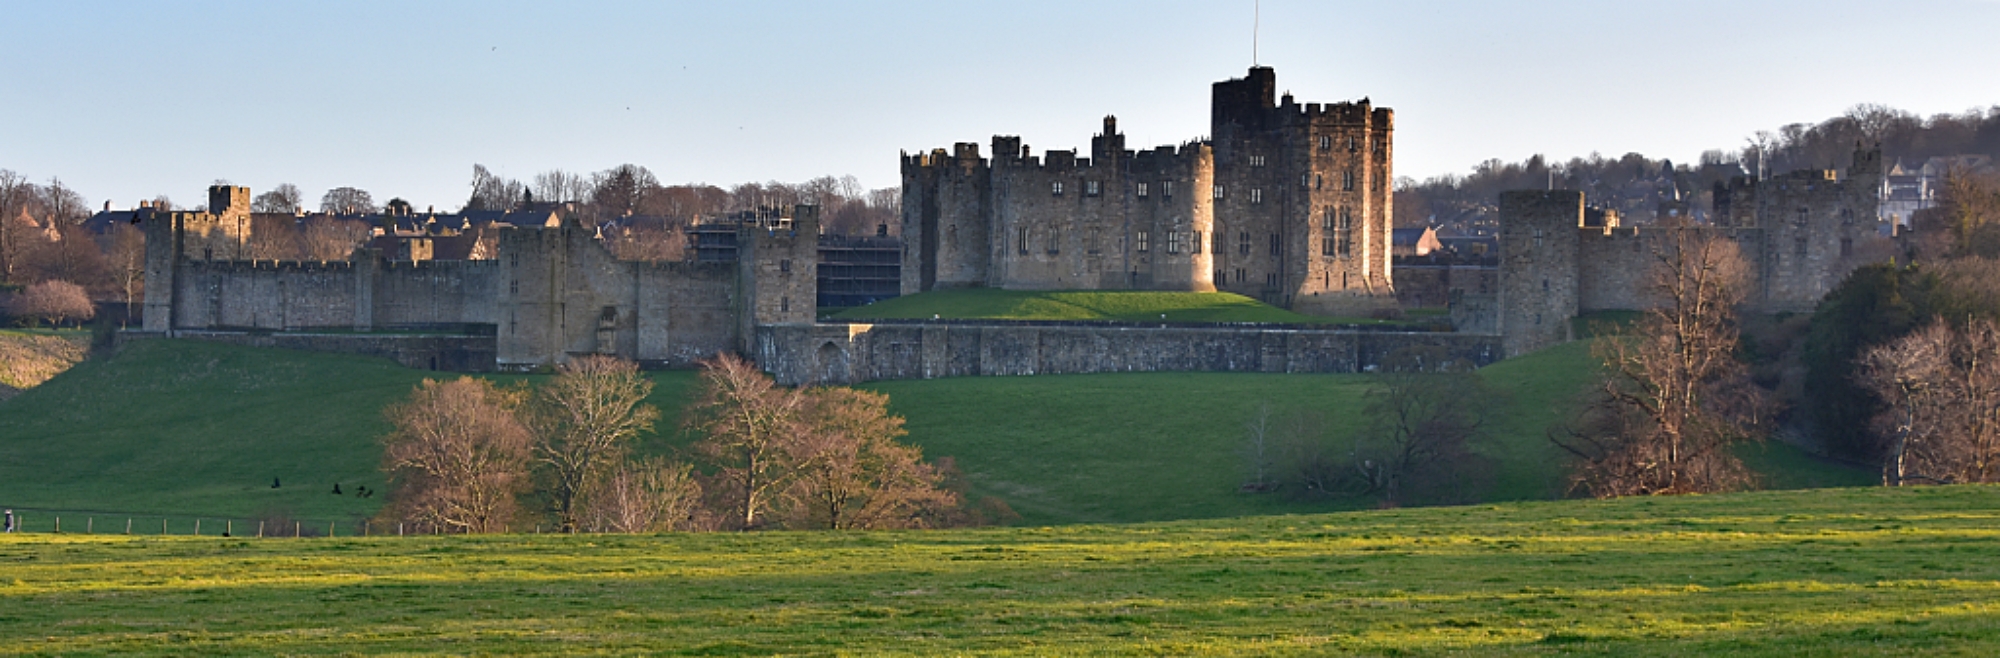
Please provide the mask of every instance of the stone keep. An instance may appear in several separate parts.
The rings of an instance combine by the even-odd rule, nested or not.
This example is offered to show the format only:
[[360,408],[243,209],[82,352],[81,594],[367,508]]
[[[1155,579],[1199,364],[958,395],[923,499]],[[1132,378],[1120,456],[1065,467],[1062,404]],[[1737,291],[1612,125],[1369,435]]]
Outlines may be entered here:
[[1368,102],[1300,105],[1289,95],[1277,96],[1274,70],[1256,66],[1245,77],[1213,84],[1210,139],[1136,152],[1127,150],[1114,118],[1107,117],[1086,158],[1073,151],[1047,151],[1039,158],[1015,136],[994,136],[990,161],[973,142],[903,157],[903,293],[976,286],[1012,289],[1120,289],[1236,292],[1309,313],[1355,313],[1393,304],[1390,250],[1393,113]]

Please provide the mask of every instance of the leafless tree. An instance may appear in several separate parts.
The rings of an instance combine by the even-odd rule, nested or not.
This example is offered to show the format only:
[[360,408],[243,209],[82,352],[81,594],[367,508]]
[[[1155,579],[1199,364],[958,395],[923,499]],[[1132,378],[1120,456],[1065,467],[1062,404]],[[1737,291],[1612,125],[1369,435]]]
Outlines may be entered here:
[[83,287],[66,281],[58,280],[47,280],[27,286],[9,300],[9,312],[15,316],[42,320],[53,327],[69,321],[83,321],[94,317],[95,309]]
[[126,314],[129,319],[133,315],[135,303],[143,289],[146,255],[144,231],[135,225],[120,222],[113,225],[105,238],[104,255],[111,278],[119,290],[121,298],[126,304]]
[[522,199],[527,188],[518,181],[497,176],[493,174],[482,165],[474,163],[471,195],[463,208],[464,211],[503,211],[511,209]]
[[502,532],[518,512],[516,498],[529,484],[528,475],[531,435],[514,414],[527,394],[519,389],[501,389],[483,380],[463,377],[445,382],[425,379],[406,400],[386,410],[393,429],[385,439],[385,468],[396,482],[390,512],[398,518],[451,532]]
[[1471,500],[1476,479],[1490,469],[1474,447],[1486,438],[1499,392],[1485,388],[1469,363],[1450,359],[1440,349],[1409,349],[1392,356],[1386,373],[1379,375],[1368,395],[1367,411],[1372,429],[1357,439],[1350,463],[1367,493],[1378,496],[1385,504],[1401,504],[1406,493],[1418,493],[1455,502]]
[[654,384],[639,372],[636,363],[611,356],[592,355],[575,358],[559,366],[556,375],[537,390],[529,424],[534,431],[533,456],[547,473],[562,531],[575,533],[583,521],[581,505],[608,472],[626,456],[632,442],[640,435],[650,431],[660,412],[644,402]]
[[291,214],[262,214],[252,216],[252,227],[249,239],[249,257],[254,260],[301,260],[302,237],[298,219]]
[[683,416],[687,428],[703,437],[693,448],[715,466],[723,490],[709,492],[733,510],[728,526],[747,530],[762,527],[775,498],[789,486],[794,475],[793,442],[804,432],[805,396],[798,390],[781,387],[747,360],[725,353],[704,362],[698,394]]
[[10,215],[0,215],[0,281],[17,282],[23,280],[36,253],[48,243],[46,233],[23,206],[17,206]]
[[1272,411],[1268,402],[1259,403],[1258,410],[1245,425],[1245,440],[1240,450],[1244,463],[1247,477],[1238,489],[1247,492],[1266,492],[1277,488],[1278,484],[1273,472],[1277,465],[1275,456],[1279,452],[1272,422]]
[[536,197],[543,201],[556,203],[571,202],[579,202],[588,199],[592,186],[588,177],[582,175],[565,172],[559,169],[554,169],[536,175],[531,189]]
[[296,213],[302,208],[303,200],[302,192],[294,185],[290,183],[281,183],[270,190],[255,197],[252,202],[252,212],[261,213]]
[[347,215],[372,214],[378,210],[369,192],[351,187],[337,187],[326,192],[321,199],[320,209],[322,213]]
[[1972,171],[1959,167],[1952,167],[1945,175],[1936,213],[1944,222],[1953,240],[1953,254],[1976,255],[1987,258],[2000,258],[2000,175]]
[[299,232],[299,255],[306,260],[331,261],[347,260],[354,251],[368,241],[372,230],[368,223],[360,220],[323,216],[309,218],[303,223]]
[[1571,486],[1596,497],[1711,492],[1747,488],[1755,478],[1730,450],[1731,445],[1759,437],[1758,422],[1768,411],[1766,402],[1748,379],[1746,368],[1734,357],[1739,338],[1735,310],[1744,299],[1748,268],[1735,243],[1706,229],[1674,228],[1663,232],[1645,288],[1658,305],[1643,314],[1631,335],[1597,341],[1595,351],[1608,372],[1579,421],[1551,435],[1552,441],[1575,457]]
[[681,260],[685,256],[686,236],[684,224],[669,220],[660,222],[628,223],[605,231],[604,243],[618,259],[661,262]]
[[841,387],[820,387],[807,391],[804,416],[806,430],[791,447],[792,465],[796,472],[787,497],[793,504],[790,527],[834,529],[924,528],[944,510],[958,506],[958,496],[942,487],[943,475],[922,460],[920,449],[895,440],[905,434],[902,418],[887,413],[887,395]]
[[1883,465],[1883,484],[1896,487],[1911,483],[1963,483],[2000,481],[2000,325],[1983,318],[1969,322],[1963,330],[1955,330],[1944,322],[1936,322],[1888,344],[1873,347],[1861,356],[1860,381],[1890,405],[1877,421],[1878,428],[1892,437]]
[[655,457],[618,463],[590,495],[584,512],[587,524],[592,531],[630,533],[661,532],[705,529],[707,520],[701,506],[702,492],[691,466]]
[[77,224],[56,224],[46,232],[54,238],[41,243],[28,257],[29,269],[28,278],[35,280],[62,280],[72,282],[90,289],[104,289],[110,280],[102,251],[87,230]]

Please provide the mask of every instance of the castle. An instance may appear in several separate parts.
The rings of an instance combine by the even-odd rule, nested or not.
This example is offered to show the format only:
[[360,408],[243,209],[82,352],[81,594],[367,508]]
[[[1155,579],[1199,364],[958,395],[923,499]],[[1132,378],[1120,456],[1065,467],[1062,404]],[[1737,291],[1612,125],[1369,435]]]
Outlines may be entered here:
[[[614,258],[589,229],[574,225],[508,228],[499,232],[496,258],[481,260],[407,260],[364,250],[347,260],[322,262],[248,260],[250,189],[219,184],[210,188],[206,212],[141,211],[136,217],[147,236],[143,331],[170,336],[219,331],[263,337],[288,331],[324,334],[273,344],[378,353],[416,367],[452,370],[521,370],[550,365],[579,354],[612,354],[657,367],[684,367],[723,351],[746,351],[755,326],[813,321],[817,235],[816,208],[801,205],[790,219],[741,227],[735,263],[622,261]],[[456,336],[463,340],[361,338],[352,334],[375,332]]]
[[1036,159],[1017,136],[993,136],[990,161],[971,142],[902,158],[903,295],[944,288],[1232,291],[1306,313],[1349,314],[1394,303],[1390,256],[1393,112],[1368,103],[1297,104],[1289,93],[1278,98],[1273,68],[1253,67],[1246,77],[1213,84],[1210,140],[1128,152],[1114,118],[1107,117],[1087,159],[1072,151],[1051,150]]
[[[1588,210],[1582,192],[1560,190],[1503,192],[1500,201],[1500,256],[1497,291],[1455,291],[1451,314],[1458,331],[1500,334],[1509,357],[1570,339],[1570,318],[1587,311],[1645,309],[1657,302],[1644,297],[1643,284],[1669,227],[1621,227]],[[1889,240],[1879,235],[1877,216],[1878,192],[1884,172],[1880,149],[1858,147],[1845,177],[1835,170],[1802,170],[1762,180],[1738,176],[1714,190],[1713,224],[1687,229],[1710,232],[1735,242],[1749,266],[1748,311],[1760,313],[1809,313],[1849,272],[1880,252],[1866,248]]]
[[[743,352],[786,384],[961,376],[1146,371],[1360,372],[1382,368],[1399,351],[1417,346],[1480,365],[1570,339],[1571,319],[1583,311],[1648,308],[1641,285],[1667,229],[1619,227],[1614,214],[1589,210],[1580,191],[1521,191],[1502,194],[1498,272],[1449,286],[1453,332],[1369,330],[1328,326],[950,321],[847,323],[816,321],[821,248],[815,207],[802,206],[700,238],[694,259],[675,262],[618,260],[589,228],[560,222],[501,227],[490,259],[419,259],[418,250],[359,250],[343,261],[268,261],[251,259],[250,190],[226,185],[211,187],[206,212],[136,211],[147,242],[144,333],[389,356],[409,366],[446,370],[522,370],[548,366],[581,354],[612,354],[653,367],[684,367],[722,351]],[[1033,157],[1018,137],[996,136],[990,162],[973,143],[901,159],[903,186],[901,289],[905,294],[955,287],[1232,291],[1309,313],[1345,315],[1395,304],[1391,257],[1392,112],[1368,103],[1303,104],[1277,97],[1271,68],[1213,86],[1212,140],[1131,153],[1109,117],[1086,159],[1066,150]],[[1858,149],[1849,172],[1804,171],[1764,180],[1738,178],[1715,189],[1711,231],[1735,241],[1752,264],[1752,311],[1807,312],[1870,252],[1883,169],[1879,149]],[[887,270],[868,258],[833,259],[839,268]]]

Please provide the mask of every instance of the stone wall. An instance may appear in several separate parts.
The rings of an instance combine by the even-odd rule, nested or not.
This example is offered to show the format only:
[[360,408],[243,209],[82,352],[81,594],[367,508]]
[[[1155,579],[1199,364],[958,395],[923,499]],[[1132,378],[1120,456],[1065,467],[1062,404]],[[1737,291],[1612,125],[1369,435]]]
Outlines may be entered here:
[[1410,347],[1437,347],[1453,357],[1482,366],[1499,360],[1503,354],[1498,336],[1455,333],[1377,332],[1294,326],[1176,326],[1092,323],[919,323],[772,325],[758,327],[751,356],[782,383],[848,383],[886,379],[921,379],[938,377],[1173,371],[1315,373],[1375,372],[1395,352]]
[[[196,330],[174,332],[173,337],[244,346],[364,355],[388,358],[406,367],[426,370],[460,372],[487,372],[495,370],[495,343],[492,335],[453,335],[241,332]],[[118,346],[134,340],[146,340],[166,337],[162,332],[128,331],[117,334]]]

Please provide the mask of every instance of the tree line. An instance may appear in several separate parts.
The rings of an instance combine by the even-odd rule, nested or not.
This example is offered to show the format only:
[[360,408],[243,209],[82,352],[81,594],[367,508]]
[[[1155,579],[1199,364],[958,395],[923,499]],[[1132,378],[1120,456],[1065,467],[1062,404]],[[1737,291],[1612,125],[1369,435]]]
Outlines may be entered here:
[[842,387],[783,387],[743,359],[725,353],[703,363],[697,394],[683,412],[682,429],[696,440],[676,458],[640,453],[639,440],[653,433],[660,411],[644,402],[653,385],[632,362],[596,355],[569,360],[541,387],[502,386],[483,379],[427,380],[386,411],[393,429],[384,439],[384,466],[393,484],[383,520],[430,532],[467,533],[501,532],[542,523],[565,532],[645,532],[714,530],[931,528],[1001,521],[1011,514],[997,498],[969,506],[950,461],[925,462],[919,449],[901,442],[904,420],[887,412],[887,395]]
[[1469,174],[1446,174],[1424,180],[1398,179],[1395,206],[1397,226],[1492,222],[1500,191],[1551,188],[1583,191],[1594,205],[1615,209],[1634,220],[1650,219],[1660,202],[1672,200],[1675,194],[1698,210],[1712,207],[1712,186],[1734,175],[1776,174],[1799,169],[1843,169],[1850,165],[1855,145],[1881,145],[1886,163],[1900,160],[1913,166],[1929,158],[1971,154],[2000,158],[2000,106],[1925,117],[1881,105],[1863,104],[1819,123],[1794,123],[1749,135],[1739,147],[1706,149],[1693,164],[1629,153],[1613,158],[1596,153],[1557,162],[1538,154],[1514,163],[1492,158],[1477,164]]

